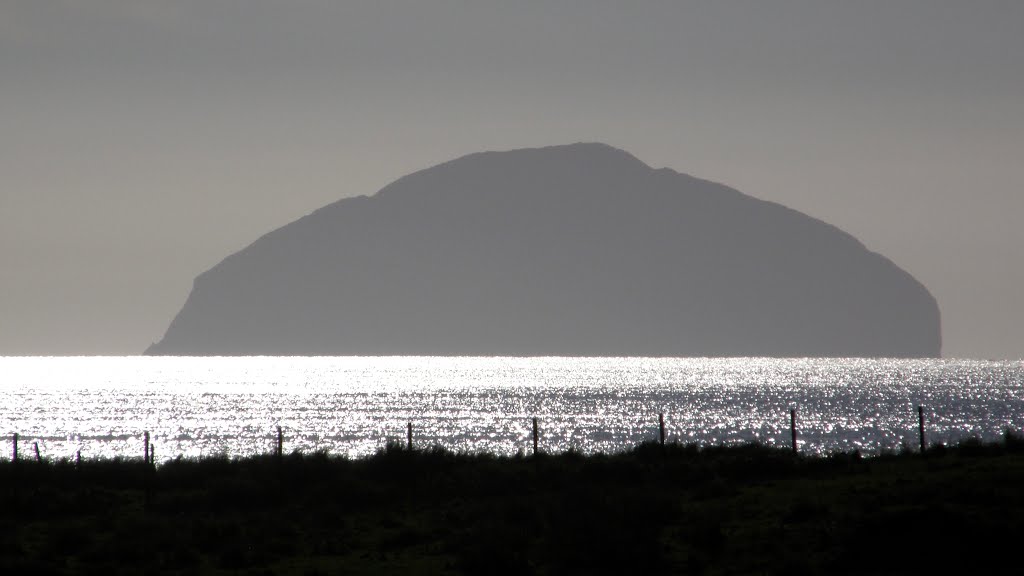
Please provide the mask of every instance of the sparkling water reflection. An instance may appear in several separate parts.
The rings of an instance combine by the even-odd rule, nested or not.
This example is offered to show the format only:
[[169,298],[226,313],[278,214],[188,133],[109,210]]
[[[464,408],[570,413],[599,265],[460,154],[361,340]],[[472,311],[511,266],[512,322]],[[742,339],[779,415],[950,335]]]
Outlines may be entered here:
[[320,450],[353,456],[372,453],[390,441],[404,441],[406,422],[412,421],[417,445],[509,454],[531,449],[531,417],[539,417],[543,450],[616,451],[656,437],[658,412],[664,412],[669,440],[724,445],[752,441],[779,446],[789,445],[789,408],[797,407],[800,449],[812,453],[859,449],[868,454],[917,444],[916,405],[926,406],[929,442],[951,442],[971,436],[994,440],[1007,428],[1024,429],[1024,362],[942,360],[788,359],[339,357],[150,358],[64,357],[60,358],[0,358],[0,420],[8,430],[0,446],[6,456],[11,453],[11,432],[21,433],[23,455],[35,441],[46,458],[70,457],[79,449],[84,457],[142,455],[142,430],[151,431],[158,459],[215,454],[242,455],[271,451],[278,424],[286,433],[286,450]]

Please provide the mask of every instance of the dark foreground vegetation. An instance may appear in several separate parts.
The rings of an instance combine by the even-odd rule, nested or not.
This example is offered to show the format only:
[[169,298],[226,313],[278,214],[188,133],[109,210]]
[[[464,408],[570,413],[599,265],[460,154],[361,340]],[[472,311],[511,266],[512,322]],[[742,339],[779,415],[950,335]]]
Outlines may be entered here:
[[69,462],[0,462],[0,574],[639,574],[994,573],[1000,565],[1016,566],[1024,536],[1024,439],[1008,434],[1005,442],[991,444],[969,441],[953,447],[865,458],[849,454],[812,458],[761,446],[698,449],[694,446],[645,444],[623,454],[587,456],[571,453],[520,458],[454,454],[443,450],[409,451],[394,447],[368,458],[351,460],[321,454],[178,460],[153,469],[137,459]]

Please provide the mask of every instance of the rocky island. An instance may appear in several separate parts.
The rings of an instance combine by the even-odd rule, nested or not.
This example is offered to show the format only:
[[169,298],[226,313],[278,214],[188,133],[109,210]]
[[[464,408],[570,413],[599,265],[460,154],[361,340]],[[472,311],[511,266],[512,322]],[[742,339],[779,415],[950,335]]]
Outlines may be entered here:
[[198,277],[187,300],[161,340],[146,351],[152,355],[389,355],[935,357],[941,353],[940,316],[936,300],[914,277],[836,227],[780,205],[751,197],[729,187],[662,168],[654,169],[628,153],[600,143],[472,154],[402,177],[373,195],[345,198],[263,236]]

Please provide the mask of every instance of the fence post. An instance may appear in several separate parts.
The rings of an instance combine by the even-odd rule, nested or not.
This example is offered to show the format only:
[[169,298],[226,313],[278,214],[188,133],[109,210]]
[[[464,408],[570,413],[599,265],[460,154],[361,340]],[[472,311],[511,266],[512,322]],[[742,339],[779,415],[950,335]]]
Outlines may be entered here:
[[664,449],[665,443],[665,429],[663,413],[659,413],[659,434],[660,444],[663,450]]
[[920,446],[921,453],[924,454],[926,450],[925,427],[925,423],[923,407],[919,405],[918,408],[919,428]]
[[407,450],[412,451],[412,442],[413,432],[412,425],[411,421],[407,423]]
[[13,449],[12,462],[18,462],[18,445],[19,437],[18,433],[13,433]]
[[76,470],[80,470],[81,468],[81,451],[77,449],[76,453],[76,457],[75,464]]
[[144,462],[146,465],[150,464],[149,452],[150,442],[150,435],[148,431],[144,431]]
[[535,416],[532,421],[533,427],[533,454],[535,457],[538,453],[538,438],[539,434],[538,427],[538,420]]
[[276,459],[280,462],[283,457],[283,434],[281,426],[277,426],[277,438]]
[[149,432],[145,431],[145,437],[144,456],[145,464],[143,473],[144,477],[144,507],[147,512],[151,509],[154,495],[154,477],[155,469],[153,465],[153,460],[151,456],[153,446],[150,442]]
[[796,425],[796,411],[795,407],[790,409],[791,423],[791,436],[792,450],[794,454],[798,454],[797,434]]
[[42,461],[40,451],[38,446],[38,442],[34,442],[33,444],[34,448],[35,456],[37,462],[41,463]]

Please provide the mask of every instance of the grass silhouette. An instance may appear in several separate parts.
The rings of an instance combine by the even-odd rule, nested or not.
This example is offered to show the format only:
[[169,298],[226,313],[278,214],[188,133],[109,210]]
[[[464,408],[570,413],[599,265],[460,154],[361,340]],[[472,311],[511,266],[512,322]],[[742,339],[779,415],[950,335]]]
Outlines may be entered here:
[[370,457],[352,460],[323,453],[179,459],[160,465],[152,476],[152,497],[146,502],[147,464],[133,459],[32,462],[0,462],[0,489],[4,510],[0,520],[0,574],[617,574],[779,574],[987,572],[1016,559],[1015,545],[1024,533],[1024,437],[1008,432],[1003,442],[966,441],[954,446],[937,446],[924,454],[892,453],[866,459],[851,453],[802,458],[787,450],[755,445],[698,448],[692,445],[645,443],[623,453],[587,455],[571,452],[530,457],[456,453],[436,448],[411,451],[392,444]]

